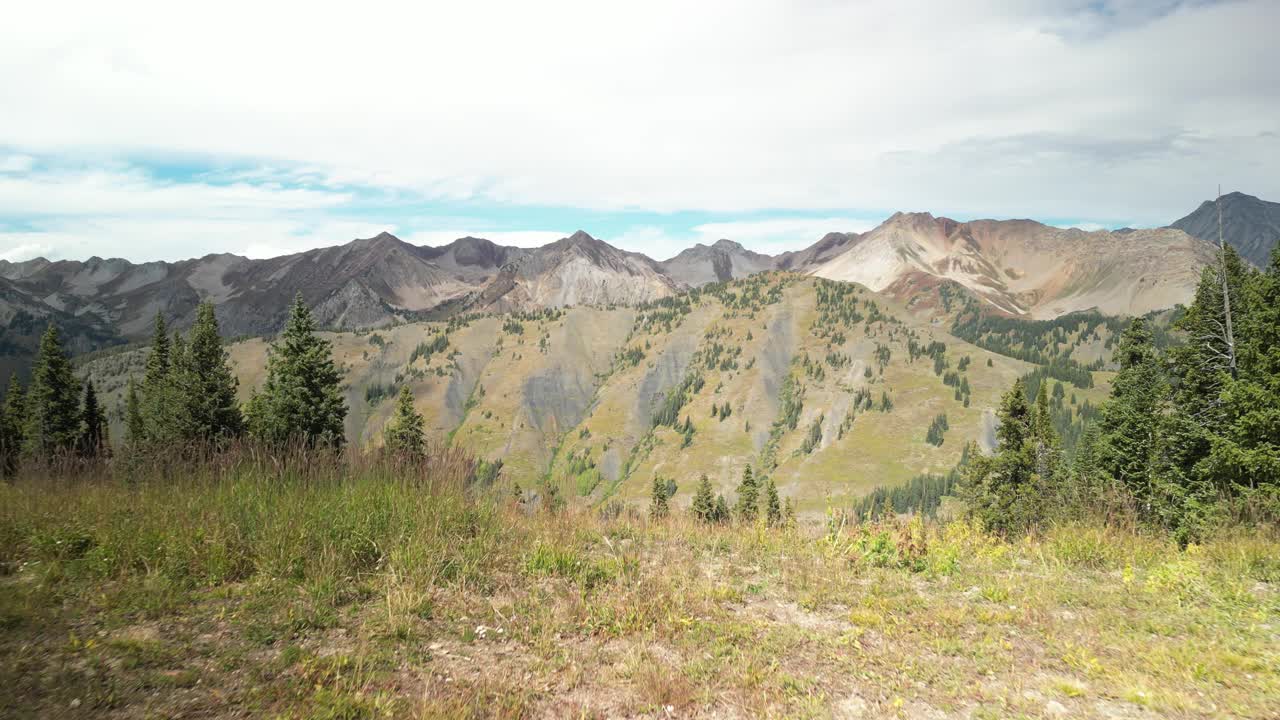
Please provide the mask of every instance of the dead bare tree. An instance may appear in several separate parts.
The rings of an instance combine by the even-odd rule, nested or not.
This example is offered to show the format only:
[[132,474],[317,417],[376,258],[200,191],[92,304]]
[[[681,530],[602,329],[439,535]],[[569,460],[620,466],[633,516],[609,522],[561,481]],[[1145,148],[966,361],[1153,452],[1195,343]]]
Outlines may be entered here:
[[1224,322],[1226,353],[1230,375],[1234,380],[1237,376],[1237,363],[1231,311],[1228,271],[1226,264],[1226,256],[1222,216],[1221,199],[1221,186],[1219,185],[1216,203],[1217,207],[1219,236],[1219,272],[1223,297]]

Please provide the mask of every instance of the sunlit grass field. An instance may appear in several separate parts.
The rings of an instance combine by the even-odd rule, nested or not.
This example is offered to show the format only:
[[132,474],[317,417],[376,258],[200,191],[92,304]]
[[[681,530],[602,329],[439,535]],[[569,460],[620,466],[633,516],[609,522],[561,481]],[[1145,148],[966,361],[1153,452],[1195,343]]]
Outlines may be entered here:
[[999,539],[964,521],[938,525],[903,519],[869,526],[811,520],[790,528],[698,525],[679,511],[663,521],[626,513],[607,521],[586,508],[547,512],[500,489],[468,487],[470,459],[444,451],[422,467],[354,456],[295,454],[283,459],[246,450],[203,463],[117,462],[116,469],[26,474],[0,491],[0,717],[282,717],[287,718],[624,717],[793,718],[1280,717],[1280,542],[1271,531],[1239,530],[1182,550],[1165,537],[1091,525],[1055,527],[1029,538]]

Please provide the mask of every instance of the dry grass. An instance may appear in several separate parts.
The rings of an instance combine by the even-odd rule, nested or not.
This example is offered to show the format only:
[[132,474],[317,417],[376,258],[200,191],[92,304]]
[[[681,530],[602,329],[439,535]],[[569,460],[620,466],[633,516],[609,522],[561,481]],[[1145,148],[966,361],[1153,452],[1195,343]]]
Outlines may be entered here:
[[817,717],[1276,717],[1280,712],[1280,544],[1271,533],[1241,532],[1182,550],[1164,538],[1089,526],[1054,528],[1041,536],[1004,542],[964,522],[935,527],[904,523],[845,528],[702,527],[680,515],[661,523],[529,510],[465,486],[465,466],[443,463],[427,473],[366,458],[275,466],[262,457],[243,457],[180,476],[63,480],[31,476],[0,488],[0,707],[6,717]]

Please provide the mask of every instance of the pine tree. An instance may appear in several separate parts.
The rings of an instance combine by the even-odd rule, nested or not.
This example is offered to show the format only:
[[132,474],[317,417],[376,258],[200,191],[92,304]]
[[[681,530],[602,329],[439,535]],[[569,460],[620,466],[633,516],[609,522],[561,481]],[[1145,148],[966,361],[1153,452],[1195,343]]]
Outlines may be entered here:
[[130,376],[126,395],[125,410],[126,442],[131,447],[136,448],[145,443],[146,439],[146,426],[143,414],[142,403],[135,380]]
[[1051,503],[1061,495],[1063,489],[1059,487],[1059,469],[1063,461],[1061,443],[1054,428],[1047,384],[1041,381],[1039,387],[1030,425],[1032,443],[1035,460],[1035,471],[1040,489],[1040,498],[1043,503]]
[[32,379],[27,401],[28,413],[25,442],[27,453],[39,457],[47,457],[73,450],[80,437],[80,419],[79,384],[73,374],[70,360],[63,347],[57,326],[51,323],[42,338],[32,372]]
[[736,513],[739,519],[745,522],[753,521],[757,517],[758,511],[758,488],[752,472],[752,468],[748,465],[744,470],[741,482],[738,488],[738,497],[736,509]]
[[280,443],[299,438],[309,445],[321,444],[340,445],[344,442],[343,425],[347,410],[341,391],[341,375],[333,359],[330,342],[316,335],[313,317],[299,293],[295,299],[284,331],[268,352],[267,375],[262,391],[254,396],[249,405],[249,427],[255,436],[268,442]]
[[667,517],[669,513],[667,487],[667,483],[662,478],[655,476],[653,482],[651,493],[650,517],[654,519],[662,519]]
[[705,523],[714,522],[715,502],[710,481],[707,475],[703,473],[692,502],[691,509],[695,518]]
[[725,523],[729,521],[730,517],[730,510],[727,502],[723,494],[719,494],[716,499],[714,508],[713,519],[715,523]]
[[108,437],[108,425],[105,410],[99,403],[94,385],[91,380],[86,380],[82,408],[81,433],[79,441],[79,447],[81,454],[87,457],[97,457],[106,453],[109,448]]
[[1227,272],[1224,286],[1229,290],[1233,317],[1243,321],[1249,313],[1242,293],[1249,272],[1233,249],[1228,248],[1220,257],[1220,262],[1204,269],[1193,300],[1175,326],[1188,340],[1168,352],[1171,384],[1169,414],[1162,429],[1167,441],[1161,448],[1161,476],[1172,480],[1172,491],[1179,493],[1203,482],[1211,482],[1201,464],[1209,454],[1215,438],[1223,435],[1228,419],[1222,396],[1237,370],[1237,351],[1234,336],[1227,336],[1223,271]]
[[184,356],[184,371],[179,374],[180,380],[178,384],[183,409],[184,433],[187,439],[207,442],[239,436],[243,430],[243,419],[236,397],[238,381],[230,369],[228,352],[223,348],[213,304],[205,301],[199,306],[195,322],[189,333]]
[[775,484],[771,478],[766,483],[765,487],[766,507],[766,516],[767,524],[771,527],[776,527],[781,525],[783,519],[780,498]]
[[963,493],[969,503],[969,512],[981,520],[985,526],[998,532],[1009,533],[1025,530],[1042,519],[1043,508],[1041,479],[1037,472],[1036,435],[1033,426],[1033,413],[1026,401],[1026,387],[1020,377],[1003,397],[999,414],[1000,423],[997,430],[998,446],[995,456],[983,457],[974,446],[965,451],[970,460],[963,477]]
[[1225,422],[1222,439],[1214,445],[1206,464],[1206,470],[1237,492],[1251,494],[1260,489],[1274,491],[1280,487],[1280,246],[1276,246],[1265,272],[1253,274],[1245,288],[1244,297],[1248,313],[1239,319],[1239,377],[1229,385],[1223,394]]
[[175,350],[171,336],[162,315],[158,312],[154,321],[151,348],[147,361],[141,389],[141,414],[144,432],[141,437],[148,443],[172,443],[181,439],[184,428],[180,413],[181,399],[178,394],[175,374]]
[[25,428],[24,419],[27,414],[26,394],[15,372],[10,378],[3,406],[0,410],[0,475],[7,476],[16,472],[25,442]]
[[1157,447],[1162,401],[1166,392],[1166,385],[1151,333],[1144,320],[1138,317],[1122,335],[1117,351],[1120,369],[1113,383],[1110,401],[1103,407],[1099,425],[1099,438],[1097,448],[1097,463],[1099,468],[1120,483],[1138,501],[1140,510],[1151,513],[1154,500],[1152,467]]
[[157,312],[153,325],[151,349],[147,359],[143,384],[145,389],[154,386],[168,377],[170,366],[170,341],[168,331],[162,314]]
[[406,384],[401,386],[394,415],[384,430],[384,446],[389,452],[418,458],[424,454],[424,417],[414,409],[414,398],[409,386]]

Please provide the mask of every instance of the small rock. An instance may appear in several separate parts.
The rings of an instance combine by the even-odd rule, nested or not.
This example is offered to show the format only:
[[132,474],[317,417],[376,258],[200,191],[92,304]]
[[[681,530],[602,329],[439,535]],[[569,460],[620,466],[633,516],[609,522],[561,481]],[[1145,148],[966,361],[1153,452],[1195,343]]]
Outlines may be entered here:
[[77,708],[81,705],[81,701],[78,697],[70,701],[70,707],[73,709]]
[[1069,712],[1068,708],[1056,700],[1051,700],[1045,704],[1045,712],[1051,716],[1060,717],[1066,716]]

